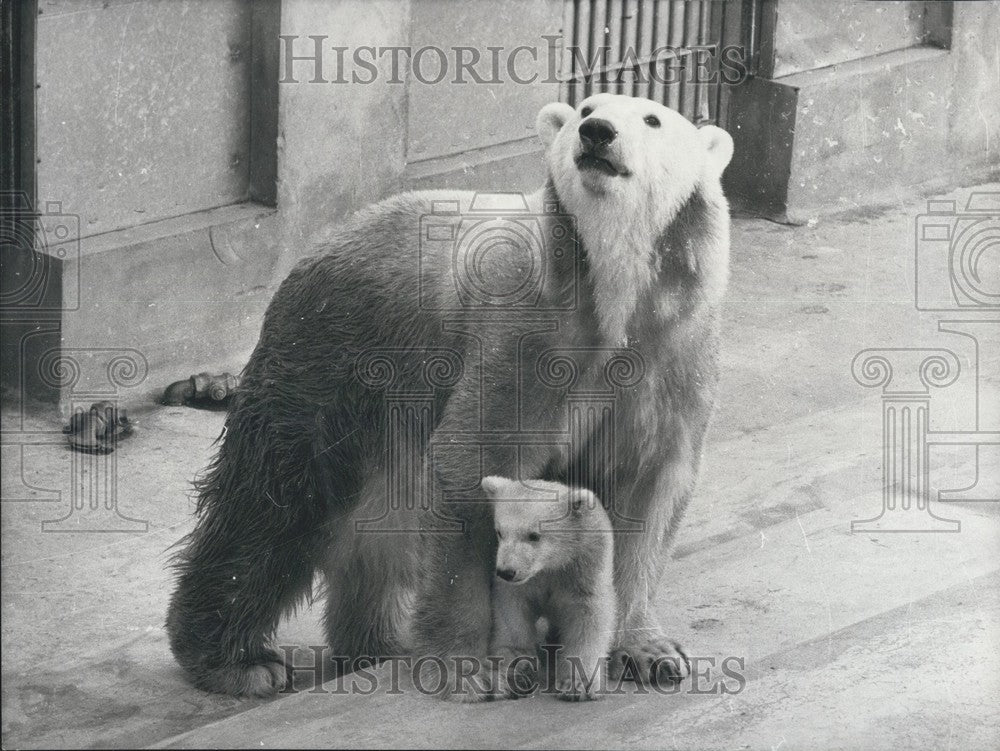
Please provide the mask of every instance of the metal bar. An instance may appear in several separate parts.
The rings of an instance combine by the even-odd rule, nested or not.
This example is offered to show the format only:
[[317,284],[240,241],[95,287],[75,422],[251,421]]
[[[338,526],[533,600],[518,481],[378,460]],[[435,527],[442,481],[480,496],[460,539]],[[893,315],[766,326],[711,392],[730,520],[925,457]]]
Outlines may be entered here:
[[[577,23],[577,42],[578,48],[575,53],[577,55],[583,55],[583,60],[589,60],[591,46],[592,22],[592,0],[579,0],[579,15]],[[583,86],[577,90],[577,94],[581,99],[586,97],[589,93],[589,83],[584,82]],[[576,62],[579,63],[579,57]]]
[[[608,0],[605,32],[606,42],[610,50],[608,60],[614,63],[620,63],[622,59],[621,38],[623,7],[623,0]],[[622,77],[622,70],[620,66],[614,79],[608,82],[605,90],[620,93]]]
[[[686,57],[683,61],[683,67],[680,84],[680,111],[690,120],[694,121],[696,117],[695,85],[693,80],[696,73],[696,67]],[[685,3],[685,17],[683,47],[689,49],[698,43],[700,0],[695,0]]]
[[724,0],[712,6],[713,14],[713,35],[716,41],[716,54],[713,72],[716,77],[715,95],[712,101],[714,108],[710,114],[710,120],[719,125],[719,115],[721,111],[721,101],[723,89],[723,84],[721,78],[721,56],[724,51],[728,0]]
[[[643,35],[644,40],[643,49],[635,51],[640,57],[651,54],[656,48],[656,24],[658,20],[659,0],[642,0],[642,19],[639,25],[639,33]],[[650,67],[647,63],[641,67],[642,74],[646,77],[646,84],[643,88],[641,93],[648,97],[652,92],[653,78],[650,74]]]
[[[700,80],[702,67],[697,60],[693,60],[695,64],[692,72],[694,89],[694,107],[695,113],[694,122],[702,122],[709,119],[707,96],[708,81]],[[709,13],[711,0],[701,0],[699,10],[697,47],[708,47],[711,41],[709,33]]]
[[[645,0],[635,0],[633,8],[631,45],[634,58],[638,59],[643,53],[644,41],[644,22]],[[635,65],[630,95],[635,96],[640,96],[643,77],[642,65]]]
[[[653,46],[651,53],[669,44],[672,7],[670,0],[656,0],[656,21],[654,29]],[[660,75],[657,70],[659,63],[649,65],[650,77],[649,98],[655,101],[663,103],[666,101],[666,86],[655,78]]]
[[748,70],[751,75],[756,75],[759,62],[758,57],[759,53],[761,8],[759,0],[743,0],[742,9],[741,30],[742,42],[745,52]]
[[[687,3],[683,0],[674,0],[671,19],[671,47],[678,48],[686,48],[686,29]],[[674,70],[671,78],[671,82],[667,87],[667,106],[683,113],[683,77],[686,72],[684,66],[673,66]]]
[[620,77],[621,82],[618,88],[618,93],[635,96],[635,84],[637,76],[636,66],[633,64],[636,57],[637,31],[637,26],[639,10],[639,0],[623,0],[620,38],[619,47],[622,61],[630,61],[629,65],[622,71],[628,75]]
[[[745,60],[747,53],[742,40],[742,19],[743,1],[728,0],[725,6],[723,30],[720,35],[720,42],[724,53],[727,46],[735,46],[740,48],[741,59]],[[720,83],[719,107],[716,117],[716,122],[723,127],[728,127],[730,109],[729,104],[731,97],[730,85]]]
[[[607,62],[606,51],[599,53],[605,46],[604,30],[606,22],[606,0],[591,0],[590,33],[590,47],[588,60],[596,60],[598,69]],[[600,78],[592,73],[588,78],[587,96],[600,90]]]
[[572,83],[575,71],[575,56],[573,51],[579,46],[580,33],[579,26],[581,0],[564,0],[564,7],[562,37],[564,47],[562,59],[562,65],[559,76],[562,80],[560,84],[561,98],[572,106],[576,105],[576,84]]
[[672,47],[680,47],[683,43],[684,21],[686,0],[670,0],[669,34],[667,44]]

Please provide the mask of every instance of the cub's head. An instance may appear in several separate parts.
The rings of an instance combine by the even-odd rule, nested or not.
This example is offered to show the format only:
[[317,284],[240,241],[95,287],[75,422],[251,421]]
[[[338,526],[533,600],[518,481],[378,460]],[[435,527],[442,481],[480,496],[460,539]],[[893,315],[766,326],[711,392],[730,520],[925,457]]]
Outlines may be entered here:
[[496,576],[513,584],[523,584],[540,572],[558,570],[588,552],[587,547],[594,548],[594,535],[582,535],[583,530],[594,532],[610,530],[606,513],[594,494],[588,490],[550,482],[533,481],[530,488],[513,479],[491,476],[482,479],[482,486],[492,505],[498,545]]
[[733,141],[727,132],[715,126],[708,125],[698,128],[677,112],[651,100],[603,93],[584,99],[575,109],[564,103],[549,104],[540,111],[535,125],[546,150],[549,170],[559,197],[571,211],[581,211],[596,198],[633,212],[637,209],[648,209],[660,215],[661,222],[666,222],[700,186],[716,186],[733,153]]

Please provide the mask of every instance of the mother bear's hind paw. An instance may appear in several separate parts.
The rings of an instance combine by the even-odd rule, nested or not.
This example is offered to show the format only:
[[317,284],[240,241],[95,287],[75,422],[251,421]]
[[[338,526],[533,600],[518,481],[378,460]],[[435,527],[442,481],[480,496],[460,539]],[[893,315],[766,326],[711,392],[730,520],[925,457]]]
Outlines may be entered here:
[[269,698],[276,695],[291,684],[287,668],[283,661],[269,656],[260,662],[248,664],[233,664],[213,669],[195,679],[196,685],[203,690],[243,697]]

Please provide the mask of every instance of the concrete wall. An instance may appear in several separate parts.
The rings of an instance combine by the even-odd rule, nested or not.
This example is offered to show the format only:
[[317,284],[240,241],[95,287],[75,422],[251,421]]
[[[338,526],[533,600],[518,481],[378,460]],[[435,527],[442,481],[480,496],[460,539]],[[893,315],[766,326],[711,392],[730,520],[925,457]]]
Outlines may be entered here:
[[[405,165],[406,87],[389,83],[390,63],[387,57],[378,62],[379,76],[373,84],[309,83],[313,68],[309,61],[295,62],[294,76],[298,83],[287,82],[279,85],[280,110],[278,148],[279,177],[278,212],[274,219],[282,251],[272,282],[284,277],[291,262],[304,252],[307,241],[328,224],[336,222],[362,206],[399,190]],[[324,75],[332,79],[335,60],[331,47],[396,46],[409,44],[411,6],[408,0],[353,0],[331,3],[320,0],[283,0],[281,34],[297,36],[295,54],[310,55],[308,35],[325,35]]]
[[248,186],[249,28],[250,5],[239,0],[166,2],[145,0],[129,3],[101,3],[88,0],[40,0],[37,16],[35,118],[38,193],[63,202],[64,210],[80,215],[83,238],[245,200]]
[[[775,219],[799,223],[821,214],[896,203],[902,194],[970,184],[995,174],[1000,161],[1000,2],[910,3],[887,5],[896,42],[890,45],[885,29],[874,31],[851,22],[829,31],[831,16],[853,18],[848,4],[820,5],[811,0],[775,0],[764,4],[761,74],[732,91],[729,127],[736,141],[735,158],[725,177],[736,204]],[[826,29],[820,48],[828,50],[811,61],[813,67],[781,75],[788,59],[802,60],[803,40],[818,29]],[[920,44],[882,51],[913,37],[913,20],[921,18]],[[859,12],[873,24],[874,3],[860,3],[866,8]],[[871,38],[886,38],[872,49]]]
[[[394,82],[390,55],[378,59],[379,71],[372,83],[307,83],[314,66],[308,61],[295,62],[296,82],[280,84],[278,236],[285,249],[274,271],[274,282],[283,278],[292,259],[326,229],[359,208],[401,190],[432,185],[471,186],[478,176],[482,189],[532,190],[544,177],[533,128],[535,115],[542,105],[558,98],[558,86],[543,84],[455,84],[450,75],[440,83]],[[308,35],[327,35],[324,76],[335,78],[333,47],[346,47],[348,57],[358,47],[425,46],[502,46],[531,45],[544,49],[543,34],[559,33],[562,0],[519,0],[515,2],[457,5],[439,0],[360,0],[332,3],[321,0],[283,0],[282,35],[297,35],[295,55],[310,55]],[[533,65],[526,56],[518,67],[519,76],[545,75],[543,58]],[[504,149],[521,142],[534,169],[516,154],[508,158]],[[433,56],[427,56],[427,77],[433,79]]]
[[[278,86],[277,207],[241,202],[236,194],[216,200],[198,171],[218,174],[215,163],[228,153],[228,136],[198,152],[199,132],[232,111],[231,101],[214,110],[211,90],[191,98],[207,111],[187,113],[149,143],[141,143],[143,117],[156,115],[148,106],[160,96],[170,109],[171,46],[157,37],[154,67],[142,55],[141,43],[156,32],[158,13],[178,24],[201,6],[146,0],[136,6],[80,0],[73,6],[43,0],[38,45],[41,117],[39,205],[58,200],[63,214],[80,217],[84,230],[67,255],[54,259],[47,307],[4,322],[2,377],[5,388],[66,405],[97,392],[111,352],[127,352],[149,376],[120,390],[125,402],[155,398],[169,382],[202,369],[239,370],[257,340],[264,309],[289,270],[329,229],[359,208],[406,188],[440,185],[531,191],[545,176],[532,124],[540,106],[559,97],[557,84],[454,85],[451,77],[431,86],[395,78],[390,55],[376,57],[372,83],[314,83],[314,62],[293,62],[291,80]],[[315,52],[309,36],[322,35],[324,79],[338,79],[336,47],[355,49],[410,46],[545,47],[543,35],[559,33],[563,0],[478,3],[458,6],[438,0],[282,0],[280,34],[295,37],[292,53],[303,57]],[[230,14],[216,24],[221,30],[204,54],[231,64]],[[524,56],[516,67],[519,76],[546,75],[544,54],[534,63]],[[55,351],[73,364],[67,371],[40,373],[41,363]],[[124,45],[75,37],[73,19]],[[89,98],[75,75],[90,75],[95,65],[102,83]],[[123,173],[104,199],[102,173]],[[156,174],[143,173],[134,156],[155,161]],[[61,374],[91,370],[73,385]],[[131,95],[114,119],[117,93]],[[70,54],[94,64],[71,67]],[[147,222],[135,208],[150,203]],[[76,165],[60,173],[57,163]]]
[[923,7],[921,2],[868,2],[817,0],[779,0],[780,8],[774,33],[775,56],[773,78],[845,62],[908,47],[921,42]]
[[997,170],[1000,166],[1000,2],[994,0],[990,2],[955,2],[950,57],[951,83],[948,111],[948,145],[950,153],[958,165],[967,164],[970,169],[967,177],[971,178],[983,168]]

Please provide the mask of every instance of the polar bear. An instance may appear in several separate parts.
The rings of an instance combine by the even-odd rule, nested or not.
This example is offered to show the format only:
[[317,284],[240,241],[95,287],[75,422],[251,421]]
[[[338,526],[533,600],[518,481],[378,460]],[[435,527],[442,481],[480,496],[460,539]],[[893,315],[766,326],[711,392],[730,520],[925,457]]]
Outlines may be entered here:
[[[487,654],[496,541],[479,482],[484,475],[552,481],[588,488],[604,501],[615,531],[614,580],[617,602],[612,662],[644,682],[677,681],[690,672],[681,650],[662,630],[653,607],[670,544],[693,489],[716,388],[718,318],[728,269],[729,213],[719,179],[732,153],[732,139],[717,126],[696,127],[676,112],[650,100],[598,93],[578,105],[547,104],[536,118],[550,177],[539,191],[527,196],[438,191],[401,194],[362,210],[297,265],[277,290],[230,408],[217,455],[198,483],[198,521],[174,559],[179,579],[166,616],[172,653],[199,688],[241,695],[271,695],[287,684],[286,667],[271,642],[280,619],[309,593],[318,574],[326,597],[325,629],[334,656],[349,658],[408,654],[449,659]],[[446,691],[443,695],[487,697],[491,687],[472,692]]]
[[592,491],[551,482],[533,482],[526,484],[500,477],[485,477],[481,486],[491,502],[498,543],[495,580],[492,597],[493,619],[489,658],[499,660],[500,677],[497,694],[516,697],[520,669],[536,651],[538,618],[545,618],[559,647],[556,666],[556,689],[560,698],[572,701],[596,698],[603,683],[614,630],[616,600],[613,579],[613,541],[611,520]]

